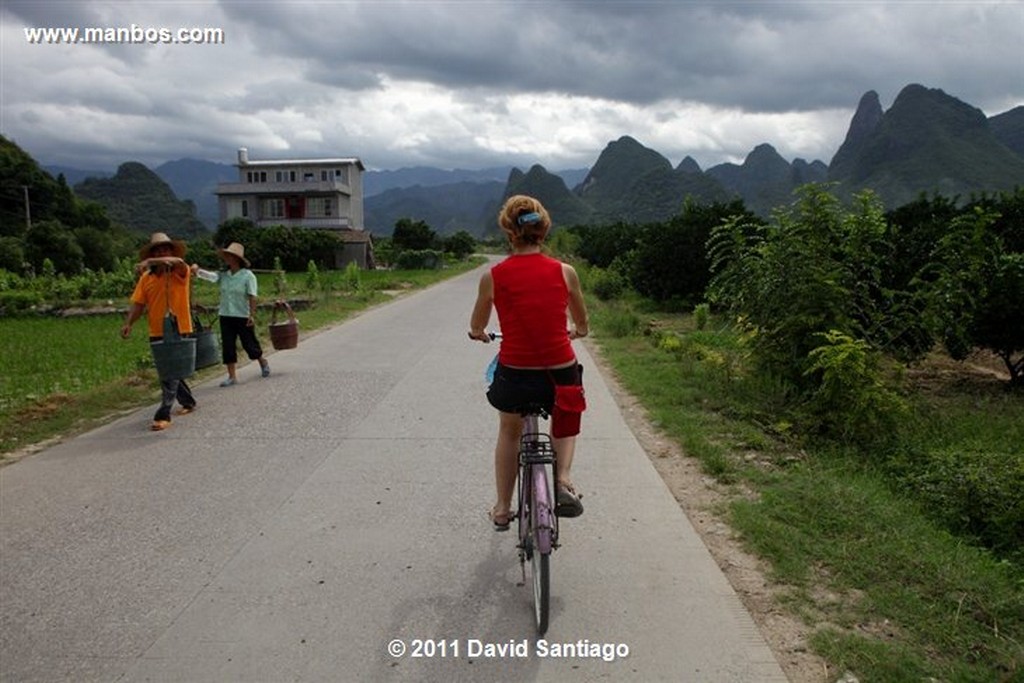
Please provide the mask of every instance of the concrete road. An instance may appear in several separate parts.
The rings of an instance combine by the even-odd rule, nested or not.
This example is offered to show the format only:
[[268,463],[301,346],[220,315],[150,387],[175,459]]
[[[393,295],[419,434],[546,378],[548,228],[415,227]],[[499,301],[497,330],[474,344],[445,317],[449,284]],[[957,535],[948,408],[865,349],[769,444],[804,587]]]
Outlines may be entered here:
[[553,558],[551,625],[544,642],[534,642],[531,585],[522,586],[513,533],[495,533],[485,513],[492,502],[492,448],[497,419],[483,398],[483,372],[497,348],[468,341],[465,332],[479,271],[381,306],[329,331],[302,338],[297,349],[271,354],[272,376],[262,380],[254,363],[240,369],[240,385],[225,389],[210,381],[195,390],[201,407],[163,433],[147,432],[152,406],[0,470],[0,680],[6,681],[673,681],[785,681],[784,675],[751,619],[632,435],[584,348],[576,347],[585,365],[589,406],[573,472],[587,512],[562,524],[562,545]]

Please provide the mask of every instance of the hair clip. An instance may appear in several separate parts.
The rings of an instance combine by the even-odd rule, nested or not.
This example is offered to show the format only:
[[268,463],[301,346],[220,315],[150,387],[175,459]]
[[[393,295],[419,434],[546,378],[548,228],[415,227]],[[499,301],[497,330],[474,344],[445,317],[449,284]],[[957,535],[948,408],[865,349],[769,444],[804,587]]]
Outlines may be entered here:
[[520,215],[517,219],[517,223],[520,225],[527,223],[533,223],[540,222],[542,218],[538,212],[532,212]]

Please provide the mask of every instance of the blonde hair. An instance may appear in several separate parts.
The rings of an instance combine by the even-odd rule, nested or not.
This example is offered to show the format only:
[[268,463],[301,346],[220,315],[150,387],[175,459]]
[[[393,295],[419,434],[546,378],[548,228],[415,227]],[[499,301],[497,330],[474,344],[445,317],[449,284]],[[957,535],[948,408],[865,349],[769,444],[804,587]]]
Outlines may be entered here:
[[[507,199],[498,214],[498,222],[500,227],[514,247],[519,247],[540,244],[549,232],[551,225],[551,220],[546,208],[536,199],[526,195],[514,195]],[[534,213],[539,215],[539,220],[532,220],[522,223],[518,222],[520,218]]]

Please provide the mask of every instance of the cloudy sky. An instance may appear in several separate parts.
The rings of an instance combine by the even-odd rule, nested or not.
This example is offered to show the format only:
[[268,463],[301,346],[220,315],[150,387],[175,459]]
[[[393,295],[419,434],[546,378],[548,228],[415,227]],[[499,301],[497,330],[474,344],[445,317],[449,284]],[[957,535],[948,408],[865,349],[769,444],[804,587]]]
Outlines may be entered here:
[[[677,164],[689,154],[704,168],[727,161],[739,163],[759,143],[772,144],[785,158],[830,161],[844,137],[860,96],[874,89],[887,109],[904,86],[913,82],[945,91],[993,116],[1024,103],[1024,1],[860,1],[506,0],[280,0],[100,1],[0,0],[0,131],[43,163],[109,171],[128,159],[152,166],[186,157],[234,164],[238,147],[248,147],[251,159],[357,155],[370,170],[422,165],[468,169],[540,163],[552,171],[590,166],[608,143],[628,134]],[[134,28],[140,42],[117,44],[30,42],[26,28]],[[211,44],[146,42],[157,30],[220,28],[224,41]]]

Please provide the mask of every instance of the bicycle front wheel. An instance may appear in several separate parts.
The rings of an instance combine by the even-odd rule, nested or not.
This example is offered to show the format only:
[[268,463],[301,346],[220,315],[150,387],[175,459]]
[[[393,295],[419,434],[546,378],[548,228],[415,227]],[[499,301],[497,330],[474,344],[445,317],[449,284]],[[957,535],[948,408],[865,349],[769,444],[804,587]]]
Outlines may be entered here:
[[550,558],[553,547],[553,539],[554,507],[547,467],[535,464],[531,473],[531,511],[533,548],[531,563],[534,593],[535,617],[538,635],[544,635],[548,627],[550,592]]
[[535,618],[538,636],[543,636],[548,628],[550,589],[550,554],[538,552],[535,548],[532,556],[531,565],[534,593]]

